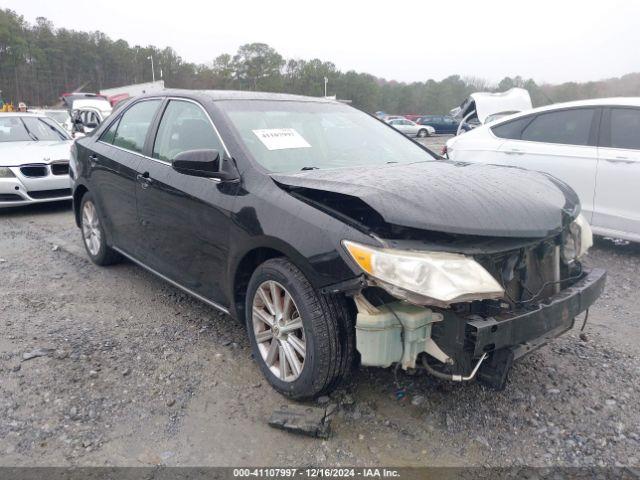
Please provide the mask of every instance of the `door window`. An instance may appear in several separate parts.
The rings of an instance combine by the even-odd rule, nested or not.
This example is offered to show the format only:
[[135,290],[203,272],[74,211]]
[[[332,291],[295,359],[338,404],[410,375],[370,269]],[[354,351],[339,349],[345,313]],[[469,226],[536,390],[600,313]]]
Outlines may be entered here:
[[640,110],[628,108],[615,108],[611,110],[610,133],[611,147],[616,148],[631,149],[640,150]]
[[123,114],[118,124],[113,143],[113,145],[139,153],[143,152],[144,145],[149,127],[153,120],[161,101],[160,99],[142,101],[134,105]]
[[540,114],[526,127],[522,133],[521,139],[529,141],[549,143],[553,143],[573,145],[588,145],[591,126],[595,111],[595,109],[589,109],[583,108],[581,109],[564,110]]
[[159,126],[153,150],[153,158],[168,162],[172,162],[175,157],[182,152],[192,150],[211,149],[216,150],[222,154],[223,150],[223,145],[215,132],[209,119],[201,107],[191,102],[172,100],[167,106]]
[[119,119],[117,119],[110,125],[108,129],[104,132],[100,138],[100,141],[110,144],[113,144],[115,137],[117,128],[119,123]]

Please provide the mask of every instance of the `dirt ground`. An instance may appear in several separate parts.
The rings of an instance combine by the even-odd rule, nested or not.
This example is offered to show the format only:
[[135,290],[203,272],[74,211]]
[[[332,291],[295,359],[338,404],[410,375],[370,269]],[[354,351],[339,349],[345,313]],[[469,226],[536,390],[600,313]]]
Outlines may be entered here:
[[0,211],[0,465],[117,465],[244,466],[248,465],[387,466],[640,465],[640,413],[637,405],[640,391],[640,276],[640,247],[599,240],[588,256],[587,264],[609,269],[607,291],[591,311],[585,340],[579,338],[579,327],[515,364],[507,390],[495,393],[476,384],[448,384],[421,374],[411,376],[400,372],[396,380],[391,370],[361,368],[330,400],[341,404],[333,420],[333,435],[328,441],[302,437],[269,428],[267,421],[274,408],[289,402],[270,388],[253,362],[243,327],[129,262],[104,269],[91,264],[86,255],[68,203]]

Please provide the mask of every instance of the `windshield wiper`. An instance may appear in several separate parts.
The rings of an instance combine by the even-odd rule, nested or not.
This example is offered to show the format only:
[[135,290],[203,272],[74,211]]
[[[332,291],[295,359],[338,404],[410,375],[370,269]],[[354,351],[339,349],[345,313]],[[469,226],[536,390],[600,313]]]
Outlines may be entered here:
[[60,131],[55,127],[52,125],[47,123],[47,122],[40,120],[41,122],[42,123],[55,133],[59,138],[64,140],[65,138],[65,137],[61,135]]
[[22,122],[25,129],[27,133],[31,138],[31,139],[35,141],[39,141],[38,137],[29,130],[25,122],[24,122],[21,117],[20,120]]
[[319,167],[313,166],[306,166],[301,168],[301,171],[318,170],[319,170]]

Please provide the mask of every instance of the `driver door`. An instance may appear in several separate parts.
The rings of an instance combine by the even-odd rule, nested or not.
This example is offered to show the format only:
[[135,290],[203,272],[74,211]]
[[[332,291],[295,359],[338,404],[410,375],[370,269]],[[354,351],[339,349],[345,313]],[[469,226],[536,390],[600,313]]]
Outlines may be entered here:
[[197,294],[217,303],[225,304],[222,287],[228,251],[228,235],[231,221],[230,212],[235,197],[226,184],[213,179],[187,175],[179,173],[172,168],[172,161],[179,154],[187,150],[214,149],[220,152],[221,159],[225,158],[225,149],[207,113],[197,102],[180,99],[170,99],[165,104],[149,154],[143,158],[138,167],[136,194],[139,220],[141,225],[141,261],[164,276]]

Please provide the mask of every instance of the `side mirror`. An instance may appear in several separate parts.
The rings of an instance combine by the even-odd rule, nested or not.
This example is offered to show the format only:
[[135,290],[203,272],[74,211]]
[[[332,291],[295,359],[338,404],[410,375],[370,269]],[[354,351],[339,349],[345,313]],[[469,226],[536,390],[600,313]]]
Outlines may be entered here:
[[221,161],[220,160],[220,154],[217,150],[209,149],[191,150],[182,152],[173,159],[172,165],[173,169],[182,174],[201,177],[218,179],[226,181],[237,180],[238,176],[220,170]]
[[90,122],[84,125],[87,128],[94,129],[98,127],[99,125],[98,123],[94,122]]

